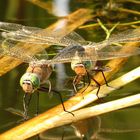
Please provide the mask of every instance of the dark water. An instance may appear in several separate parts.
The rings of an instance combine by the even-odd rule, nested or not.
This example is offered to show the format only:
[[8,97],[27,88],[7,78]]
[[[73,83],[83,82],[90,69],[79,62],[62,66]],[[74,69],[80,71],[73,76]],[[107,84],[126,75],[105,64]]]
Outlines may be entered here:
[[[40,134],[41,139],[45,140],[54,139],[68,139],[73,140],[80,139],[75,133],[84,127],[87,131],[85,132],[85,136],[87,139],[116,140],[125,140],[123,139],[132,140],[130,139],[138,140],[140,139],[140,135],[139,131],[140,127],[139,116],[140,114],[139,105],[136,106],[105,114],[101,116],[80,122],[79,125],[73,124],[69,126],[65,126],[51,130],[47,132]],[[24,93],[19,85],[19,80],[21,76],[25,71],[28,65],[26,64],[22,64],[11,71],[0,77],[0,132],[3,132],[13,127],[19,123],[22,118],[18,115],[10,113],[6,108],[12,108],[23,111],[22,102],[22,98]],[[53,14],[50,6],[47,11],[40,8],[26,1],[22,0],[15,0],[14,2],[10,1],[0,0],[0,21],[4,21],[20,23],[26,25],[41,27],[46,27],[57,20],[56,14],[61,13],[61,11]],[[115,22],[128,23],[134,21],[138,21],[139,15],[131,13],[116,11],[111,10],[108,1],[90,0],[88,1],[84,0],[82,1],[78,0],[70,1],[64,6],[65,3],[59,4],[65,7],[61,15],[64,16],[80,8],[88,8],[93,9],[97,17],[91,20],[88,24],[92,24],[97,22],[96,19],[99,18],[105,23],[117,23]],[[62,87],[62,91],[66,97],[65,99],[69,97],[67,96],[72,93],[72,86],[70,87],[63,83],[67,82],[70,77],[74,76],[69,64],[57,66],[56,72],[53,72],[50,79],[52,83],[55,88]],[[113,93],[108,97],[104,98],[104,102],[108,101],[126,96],[129,94],[133,94],[140,93],[139,83],[139,79],[127,85],[122,89]],[[103,31],[100,27],[93,27],[88,28],[78,29],[77,30],[85,39],[98,41],[104,39],[105,35]],[[55,95],[50,98],[46,93],[40,93],[40,103],[39,107],[41,112],[45,111],[54,106],[60,103],[59,99]],[[119,76],[136,67],[140,65],[139,56],[132,56],[129,60],[125,65],[112,79]],[[121,8],[126,8],[135,10],[140,11],[139,4],[135,4],[130,2],[122,2],[118,3],[111,3],[116,5],[114,6]],[[36,104],[37,96],[34,94],[31,101],[29,113],[29,116],[34,116],[36,109]],[[53,7],[57,10],[56,6]],[[49,48],[50,52],[53,51]],[[48,3],[52,1],[46,1]],[[53,133],[57,131],[59,133]],[[125,26],[121,28],[126,28]],[[62,7],[59,9],[63,9]]]

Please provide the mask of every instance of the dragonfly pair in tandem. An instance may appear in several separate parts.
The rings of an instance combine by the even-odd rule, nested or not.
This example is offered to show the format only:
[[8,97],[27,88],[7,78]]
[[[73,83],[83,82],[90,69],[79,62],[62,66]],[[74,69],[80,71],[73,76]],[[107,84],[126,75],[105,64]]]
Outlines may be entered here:
[[[91,75],[90,77],[90,71],[94,70],[97,71],[101,71],[105,80],[106,85],[108,86],[107,82],[103,73],[103,69],[95,69],[96,63],[99,60],[108,60],[123,57],[127,57],[140,54],[140,49],[138,48],[135,49],[135,52],[118,52],[123,47],[121,46],[112,45],[115,43],[136,42],[140,42],[140,29],[131,29],[127,30],[115,35],[113,35],[108,39],[98,43],[86,41],[78,34],[76,32],[72,32],[62,37],[61,31],[57,30],[53,31],[48,30],[44,30],[40,28],[24,26],[17,24],[12,23],[0,22],[1,37],[2,35],[3,39],[1,42],[1,48],[0,53],[5,55],[9,55],[13,57],[17,58],[24,62],[29,63],[29,67],[27,69],[25,74],[21,77],[20,84],[25,92],[30,94],[37,90],[46,91],[46,88],[40,86],[46,83],[52,72],[52,65],[60,63],[66,63],[70,62],[72,70],[75,70],[76,76],[73,81],[73,85],[76,92],[76,84],[78,84],[82,77],[87,76],[90,82]],[[50,60],[44,59],[40,60],[36,58],[32,52],[25,50],[29,48],[27,48],[22,43],[27,43],[32,45],[31,48],[40,50],[39,44],[58,45],[67,47]],[[100,88],[100,84],[96,80],[92,78],[98,86],[97,97]],[[66,111],[65,107],[64,107],[61,95],[59,94],[64,110]],[[20,41],[20,43],[17,47],[17,45]],[[133,47],[132,45],[128,47]]]

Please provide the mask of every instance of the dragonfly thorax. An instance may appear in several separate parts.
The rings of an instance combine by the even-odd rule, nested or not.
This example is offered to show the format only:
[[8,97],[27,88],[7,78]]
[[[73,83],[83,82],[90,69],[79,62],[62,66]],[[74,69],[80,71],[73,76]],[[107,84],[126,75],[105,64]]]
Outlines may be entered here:
[[40,80],[37,74],[33,73],[26,73],[21,77],[20,82],[20,84],[23,89],[26,93],[33,93],[40,85]]
[[74,70],[77,75],[86,75],[87,74],[87,70],[89,70],[93,68],[95,64],[93,61],[84,61],[80,63],[76,62],[72,62],[71,65],[72,70]]

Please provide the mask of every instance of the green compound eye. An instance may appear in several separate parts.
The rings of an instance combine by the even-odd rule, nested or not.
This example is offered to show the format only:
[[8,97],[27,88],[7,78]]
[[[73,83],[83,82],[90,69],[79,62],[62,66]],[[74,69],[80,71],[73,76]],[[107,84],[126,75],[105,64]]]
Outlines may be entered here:
[[84,61],[83,63],[86,69],[89,69],[93,66],[92,61]]
[[38,76],[36,75],[38,74],[32,73],[26,73],[21,77],[20,82],[21,87],[23,84],[24,83],[26,83],[26,81],[30,81],[31,82],[34,89],[38,88],[40,85],[40,80]]

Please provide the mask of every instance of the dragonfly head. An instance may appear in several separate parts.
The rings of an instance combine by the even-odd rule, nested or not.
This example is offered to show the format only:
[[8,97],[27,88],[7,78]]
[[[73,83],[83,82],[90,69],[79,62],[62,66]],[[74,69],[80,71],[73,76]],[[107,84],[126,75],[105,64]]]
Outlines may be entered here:
[[88,70],[92,69],[95,64],[93,61],[84,61],[82,62],[78,61],[80,62],[76,61],[78,62],[74,61],[72,63],[71,61],[71,66],[72,70],[74,70],[75,71],[77,75],[83,75],[83,76],[87,74],[87,70]]
[[81,75],[82,76],[86,75],[87,71],[86,73],[86,69],[84,65],[85,64],[79,63],[77,63],[73,64],[71,63],[72,70],[74,70],[77,75]]
[[26,73],[21,77],[20,82],[20,84],[23,89],[26,93],[33,93],[40,85],[40,80],[38,76],[36,75],[38,74],[32,73]]

